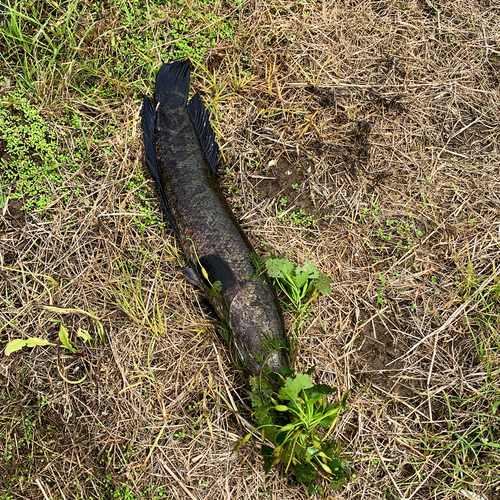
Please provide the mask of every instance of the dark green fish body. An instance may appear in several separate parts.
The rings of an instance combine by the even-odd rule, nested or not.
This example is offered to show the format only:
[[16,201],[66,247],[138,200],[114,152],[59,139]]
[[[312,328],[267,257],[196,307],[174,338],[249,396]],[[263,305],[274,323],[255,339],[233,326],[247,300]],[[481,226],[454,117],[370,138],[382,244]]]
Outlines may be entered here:
[[197,94],[188,104],[190,70],[189,60],[162,65],[157,77],[155,91],[156,108],[146,96],[143,108],[143,127],[147,161],[158,186],[164,209],[190,264],[190,269],[185,272],[197,281],[220,318],[226,319],[231,329],[235,345],[244,364],[255,375],[259,374],[264,366],[274,371],[287,365],[283,324],[274,292],[268,283],[267,277],[256,269],[251,246],[238,224],[220,189],[215,176],[215,167],[218,155],[218,147],[205,110]]

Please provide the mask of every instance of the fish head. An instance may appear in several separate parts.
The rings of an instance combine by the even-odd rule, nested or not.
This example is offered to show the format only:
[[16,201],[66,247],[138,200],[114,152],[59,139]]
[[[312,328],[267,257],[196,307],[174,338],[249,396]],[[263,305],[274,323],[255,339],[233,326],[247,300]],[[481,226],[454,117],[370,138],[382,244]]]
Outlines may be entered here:
[[234,297],[229,308],[229,325],[232,332],[235,345],[243,362],[251,371],[253,375],[260,375],[263,368],[273,371],[277,371],[284,366],[288,365],[286,357],[286,343],[282,320],[276,302],[276,298],[269,285],[263,283],[247,281]]

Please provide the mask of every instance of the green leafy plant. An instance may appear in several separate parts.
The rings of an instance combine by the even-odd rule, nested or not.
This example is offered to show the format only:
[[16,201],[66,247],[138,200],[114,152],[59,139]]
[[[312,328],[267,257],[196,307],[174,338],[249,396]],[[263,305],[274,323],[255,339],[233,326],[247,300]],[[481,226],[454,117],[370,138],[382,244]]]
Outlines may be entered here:
[[45,346],[49,345],[53,346],[56,345],[44,339],[36,338],[32,337],[27,339],[16,339],[8,343],[5,349],[5,355],[8,356],[14,352],[18,351],[25,347]]
[[[62,322],[61,324],[59,333],[59,337],[64,347],[71,351],[73,353],[77,353],[78,349],[72,345],[69,339],[69,335],[67,330]],[[88,342],[92,338],[88,331],[79,328],[77,332],[76,337],[81,338],[84,342]]]
[[[7,343],[5,350],[5,355],[7,356],[26,347],[49,346],[56,346],[57,344],[52,343],[44,339],[32,337],[26,339],[16,339]],[[87,311],[75,308],[60,308],[52,306],[42,306],[46,311],[53,312],[60,314],[83,314],[93,319],[99,337],[104,343],[104,332],[103,325],[91,311]],[[75,342],[71,343],[69,333],[61,319],[59,334],[59,339],[61,343],[60,347],[65,348],[74,354],[78,354],[79,350],[75,346]],[[61,369],[59,357],[59,352],[57,353],[58,362],[57,367],[59,374],[63,380],[70,384],[78,384],[87,379],[87,373],[79,380],[74,381],[66,378],[63,372],[64,368]],[[80,339],[84,342],[88,342],[92,340],[91,334],[86,330],[78,327],[76,338]]]
[[266,259],[265,263],[268,275],[286,296],[290,302],[290,306],[296,315],[295,322],[295,331],[296,337],[300,337],[303,333],[303,326],[304,320],[308,313],[310,304],[320,295],[326,295],[331,293],[331,278],[324,273],[319,272],[315,264],[311,262],[307,262],[302,266],[296,266],[285,258],[273,258]]
[[[340,414],[345,408],[348,392],[344,393],[340,401],[328,403],[327,396],[336,393],[338,389],[325,385],[315,385],[309,374],[294,373],[287,368],[267,379],[259,377],[253,377],[250,382],[252,390],[253,419],[259,425],[253,432],[246,435],[236,447],[237,448],[249,440],[255,432],[260,431],[263,443],[260,451],[264,457],[264,468],[266,472],[278,464],[283,464],[286,472],[291,471],[298,481],[306,485],[311,494],[317,490],[314,484],[320,478],[327,479],[334,490],[349,482],[350,474],[347,462],[340,454],[340,446],[336,441],[328,439]],[[273,446],[265,444],[267,439]]]
[[[350,473],[346,460],[341,457],[339,444],[328,439],[345,404],[348,396],[347,391],[338,402],[328,402],[326,397],[337,392],[337,389],[326,385],[314,385],[309,372],[305,374],[296,373],[285,367],[278,373],[272,373],[267,376],[251,377],[250,384],[252,393],[253,419],[257,426],[253,432],[245,436],[236,448],[248,441],[256,431],[260,431],[263,443],[260,451],[264,457],[264,468],[267,473],[274,465],[283,464],[286,472],[291,471],[299,482],[305,483],[311,493],[318,491],[313,483],[322,478],[329,480],[332,488],[337,489],[349,481]],[[295,334],[297,339],[303,332],[303,322],[309,312],[311,303],[321,294],[331,294],[331,279],[325,274],[320,272],[314,263],[308,261],[302,266],[296,266],[285,258],[279,257],[271,257],[265,261],[265,267],[269,276],[286,296],[295,315]],[[266,440],[274,445],[268,447]]]
[[[27,339],[16,339],[7,343],[5,350],[5,355],[8,356],[13,353],[18,351],[25,347],[48,346],[46,345],[55,346],[57,345],[44,339],[31,337]],[[78,349],[72,344],[69,338],[69,334],[63,323],[61,323],[59,333],[59,338],[61,342],[61,347],[64,347],[73,353],[77,353]],[[75,337],[81,338],[84,342],[88,342],[92,338],[88,331],[79,328]]]

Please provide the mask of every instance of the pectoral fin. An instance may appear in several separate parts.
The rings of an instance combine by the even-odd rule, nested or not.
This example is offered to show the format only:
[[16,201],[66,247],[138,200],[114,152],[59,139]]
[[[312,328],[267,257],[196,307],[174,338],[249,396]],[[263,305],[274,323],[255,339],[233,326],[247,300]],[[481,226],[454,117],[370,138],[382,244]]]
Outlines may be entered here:
[[224,291],[225,291],[239,284],[232,270],[227,262],[219,256],[214,254],[210,254],[200,258],[200,265],[205,272],[211,285],[212,285],[216,282],[220,282]]
[[197,272],[191,267],[183,267],[182,270],[183,275],[184,275],[188,282],[201,289],[203,288],[203,284],[201,279]]

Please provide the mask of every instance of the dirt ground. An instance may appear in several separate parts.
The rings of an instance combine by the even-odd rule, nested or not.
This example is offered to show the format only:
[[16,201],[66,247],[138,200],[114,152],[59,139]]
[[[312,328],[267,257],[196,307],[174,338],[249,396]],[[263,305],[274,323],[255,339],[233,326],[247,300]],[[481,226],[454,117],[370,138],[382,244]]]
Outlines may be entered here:
[[[193,71],[192,86],[207,104],[222,152],[218,167],[221,185],[242,227],[260,255],[283,254],[295,264],[310,260],[333,279],[333,293],[316,300],[301,339],[296,368],[303,372],[315,365],[314,380],[350,391],[347,407],[334,431],[352,468],[353,481],[335,493],[326,485],[312,497],[332,500],[375,499],[500,499],[500,280],[500,5],[494,0],[278,1],[268,2],[215,3],[212,11],[235,21],[233,35],[211,45]],[[61,147],[74,152],[74,139],[85,133],[88,160],[73,156],[57,167],[64,181],[44,211],[23,211],[24,200],[8,199],[0,208],[0,499],[301,499],[310,495],[280,468],[264,475],[258,439],[233,452],[233,447],[252,427],[248,387],[233,350],[218,334],[218,324],[200,307],[201,295],[181,274],[182,256],[172,232],[163,221],[157,192],[145,164],[139,114],[141,95],[129,88],[152,89],[154,75],[138,72],[125,81],[112,80],[117,97],[86,102],[75,90],[81,71],[54,85],[47,70],[29,96],[56,133]],[[4,344],[16,338],[41,337],[57,345],[61,321],[78,347],[77,354],[51,345],[4,355]],[[148,9],[164,9],[164,18],[140,26],[143,33],[168,31],[172,16],[182,17],[191,3],[146,2]],[[107,21],[120,30],[114,11],[127,2],[103,3],[93,43],[80,46],[80,54],[112,43],[101,24]],[[0,102],[6,107],[11,92],[22,85],[22,74],[13,74],[14,62],[6,54],[0,63]],[[59,123],[63,101],[78,111],[83,126],[73,131]],[[169,40],[146,53],[156,70],[168,55]],[[113,115],[114,129],[104,138],[87,133],[102,126]],[[0,170],[11,155],[0,135]],[[145,200],[153,207],[153,222],[138,208]],[[75,339],[79,328],[93,335],[90,343]],[[7,54],[5,33],[0,48]],[[15,188],[4,184],[5,195]]]

